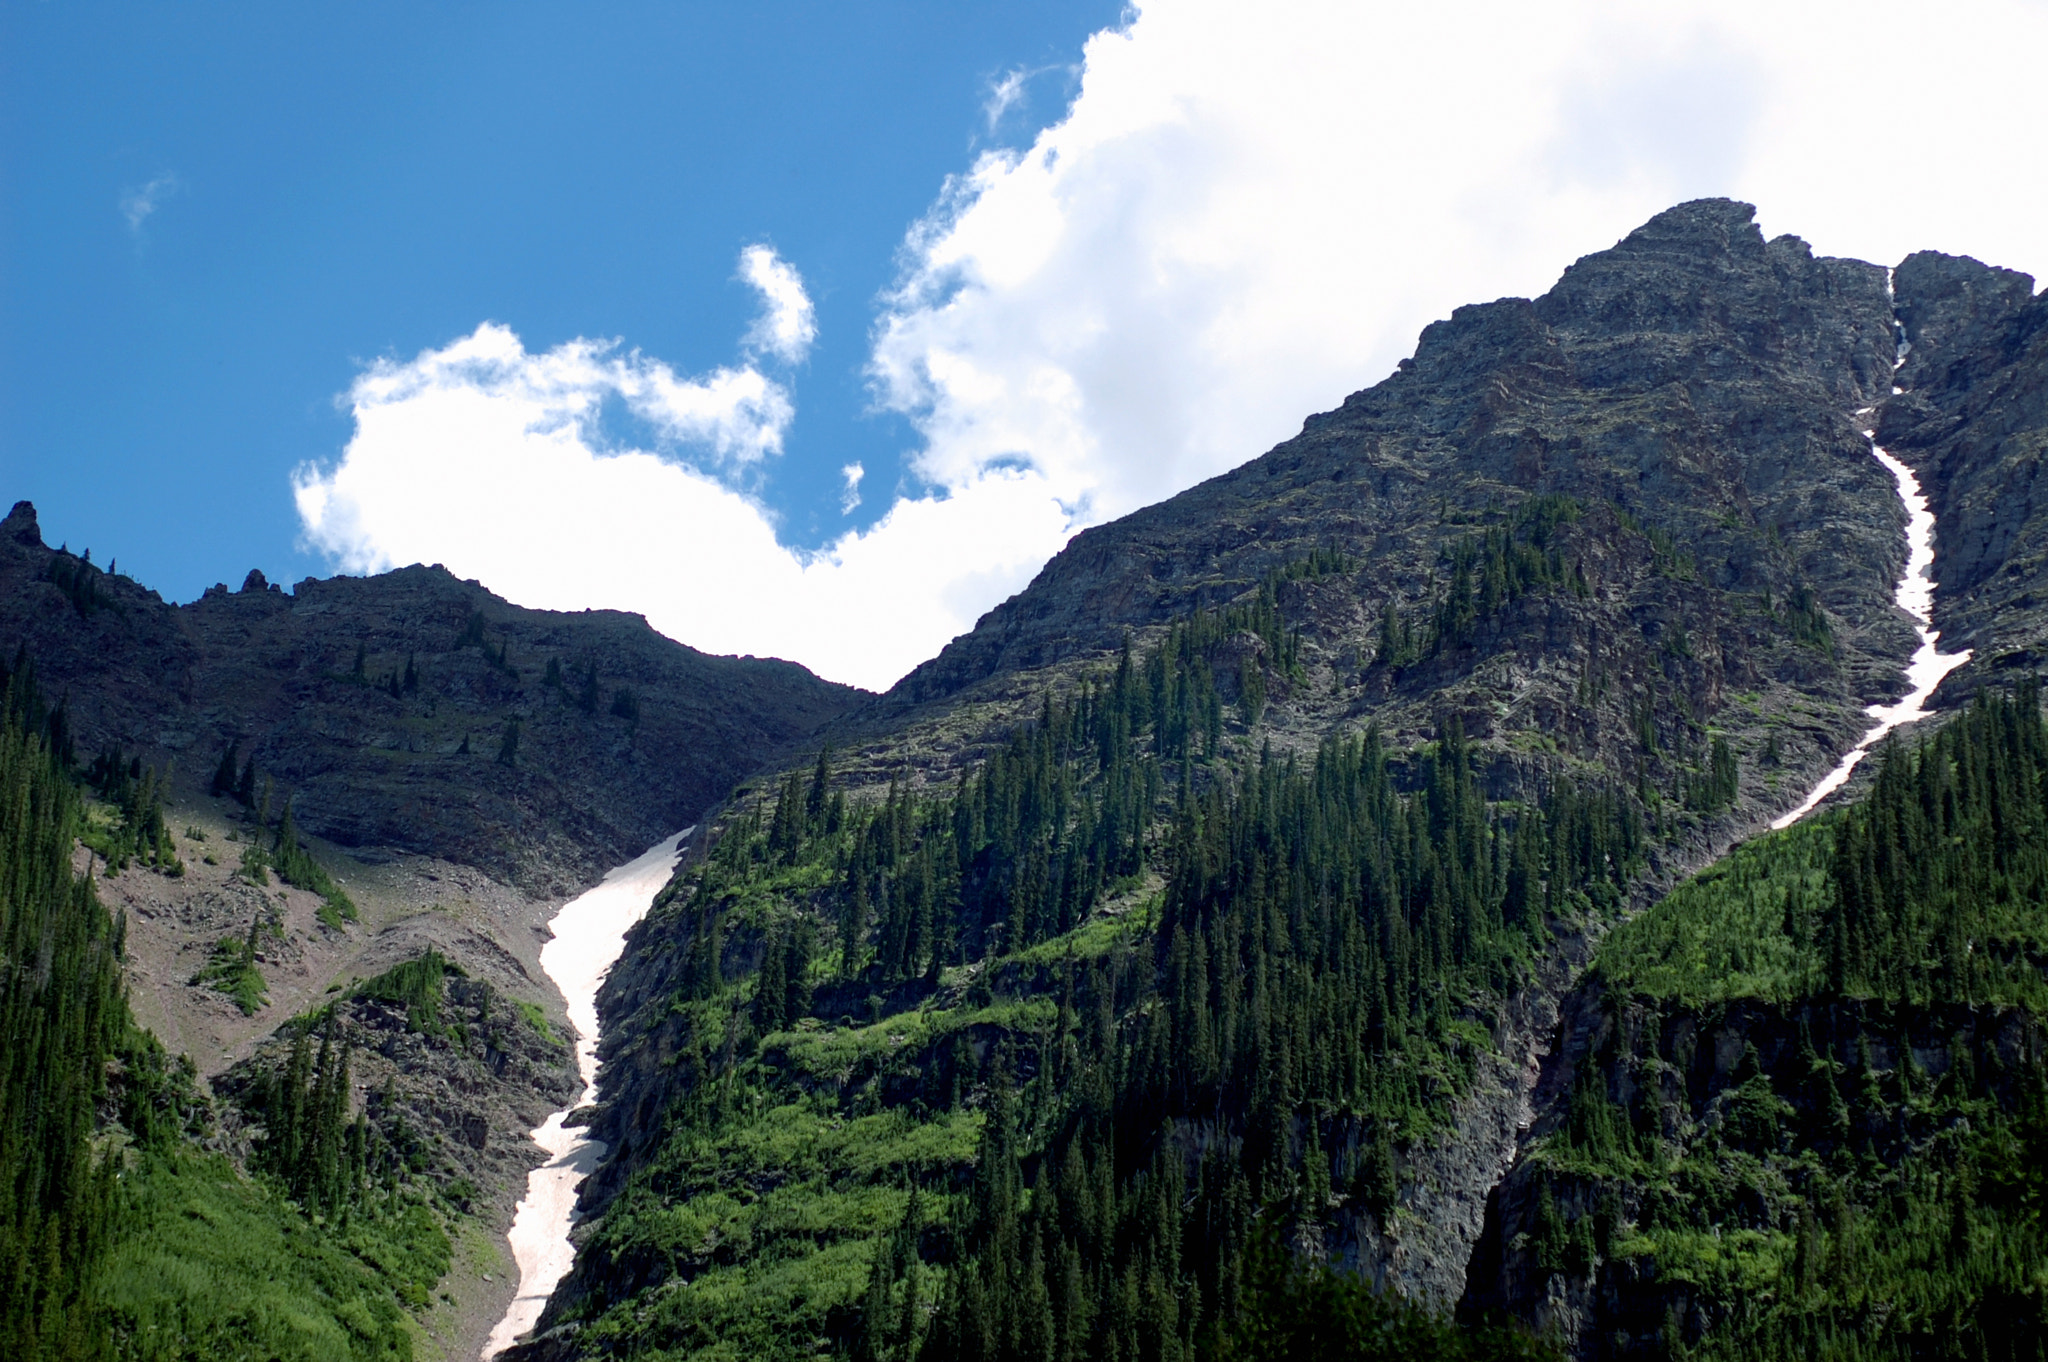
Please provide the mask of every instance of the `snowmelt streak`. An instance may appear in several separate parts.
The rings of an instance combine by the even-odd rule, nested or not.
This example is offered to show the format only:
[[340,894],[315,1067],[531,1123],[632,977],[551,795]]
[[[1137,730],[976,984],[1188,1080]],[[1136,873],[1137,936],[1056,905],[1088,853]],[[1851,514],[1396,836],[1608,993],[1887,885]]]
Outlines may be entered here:
[[577,1098],[531,1133],[551,1158],[529,1174],[528,1194],[519,1202],[508,1238],[521,1276],[515,1298],[489,1338],[481,1357],[491,1359],[534,1327],[549,1297],[574,1262],[574,1248],[568,1236],[574,1221],[578,1188],[606,1152],[605,1144],[563,1124],[571,1112],[595,1099],[598,1068],[596,994],[603,976],[622,953],[626,931],[644,915],[673,872],[683,841],[693,829],[685,829],[612,872],[598,885],[564,906],[550,922],[553,938],[541,949],[541,967],[562,992],[576,1037],[575,1052],[583,1087]]
[[1924,706],[1943,678],[1970,659],[1971,649],[1947,655],[1938,651],[1939,632],[1932,628],[1931,612],[1934,584],[1932,576],[1934,515],[1913,471],[1872,441],[1872,453],[1895,479],[1898,493],[1907,510],[1909,557],[1895,593],[1896,604],[1913,617],[1920,644],[1905,670],[1910,691],[1895,704],[1866,706],[1866,712],[1877,722],[1818,784],[1798,807],[1771,823],[1772,829],[1783,829],[1798,821],[1844,785],[1864,756],[1893,729],[1932,715]]

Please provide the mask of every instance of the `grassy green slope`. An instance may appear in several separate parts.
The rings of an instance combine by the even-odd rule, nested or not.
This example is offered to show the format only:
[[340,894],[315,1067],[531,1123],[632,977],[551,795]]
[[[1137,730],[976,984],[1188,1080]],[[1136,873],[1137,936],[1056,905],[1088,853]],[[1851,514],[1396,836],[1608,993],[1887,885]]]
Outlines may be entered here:
[[1458,730],[1403,758],[1419,788],[1403,794],[1375,737],[1329,742],[1312,761],[1243,752],[1225,740],[1205,648],[1228,638],[1211,624],[1081,685],[955,785],[847,802],[824,767],[741,804],[708,857],[664,892],[643,929],[635,983],[647,996],[607,1063],[638,1066],[665,1094],[585,1245],[567,1321],[583,1356],[792,1358],[839,1350],[864,1359],[1209,1356],[1261,1318],[1253,1244],[1279,1228],[1341,1246],[1360,1218],[1396,1219],[1409,1146],[1442,1128],[1488,1046],[1492,1012],[1523,979],[1552,922],[1610,911],[1639,867],[1646,833],[1632,795],[1559,783],[1536,805],[1487,803]]
[[1543,1298],[1581,1299],[1609,1352],[1734,1357],[2042,1356],[2048,1302],[2048,1068],[2044,1068],[2044,934],[2048,929],[2048,734],[2033,692],[1982,701],[1923,746],[1886,750],[1872,794],[1852,808],[1752,841],[1610,937],[1599,955],[1576,1077],[1555,1130],[1538,1142],[1501,1196],[1501,1224],[1483,1249],[1473,1304],[1505,1304],[1543,1320]]
[[306,1216],[268,1183],[250,1179],[226,1158],[181,1146],[136,1160],[123,1176],[122,1235],[109,1264],[104,1294],[119,1356],[143,1362],[287,1359],[308,1362],[365,1362],[412,1358],[417,1331],[407,1310],[422,1305],[449,1265],[449,1242],[433,1212],[418,1202],[356,1213],[334,1223]]

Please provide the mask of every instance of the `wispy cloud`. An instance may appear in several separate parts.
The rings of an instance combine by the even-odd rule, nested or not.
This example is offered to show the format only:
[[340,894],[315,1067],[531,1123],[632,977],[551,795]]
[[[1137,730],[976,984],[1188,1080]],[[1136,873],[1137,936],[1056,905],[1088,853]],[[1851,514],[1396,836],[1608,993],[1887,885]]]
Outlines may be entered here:
[[1014,68],[989,82],[988,93],[984,101],[983,108],[987,129],[992,135],[1005,114],[1023,99],[1028,82],[1035,72],[1022,68]]
[[119,209],[131,234],[139,236],[145,223],[158,209],[166,199],[181,187],[181,182],[175,173],[166,171],[139,187],[131,187],[120,196]]
[[865,471],[862,464],[855,462],[843,466],[841,470],[844,485],[841,504],[843,514],[849,514],[861,504],[861,497],[859,489]]
[[1016,67],[988,79],[982,106],[986,134],[993,137],[1008,114],[1027,100],[1032,82],[1042,76],[1054,73],[1063,73],[1071,79],[1079,73],[1076,67],[1060,64],[1050,64],[1034,67]]
[[756,353],[767,353],[787,363],[801,362],[817,334],[814,306],[797,271],[779,257],[772,247],[757,243],[742,251],[740,269],[742,277],[760,293],[765,307],[745,337],[748,348]]

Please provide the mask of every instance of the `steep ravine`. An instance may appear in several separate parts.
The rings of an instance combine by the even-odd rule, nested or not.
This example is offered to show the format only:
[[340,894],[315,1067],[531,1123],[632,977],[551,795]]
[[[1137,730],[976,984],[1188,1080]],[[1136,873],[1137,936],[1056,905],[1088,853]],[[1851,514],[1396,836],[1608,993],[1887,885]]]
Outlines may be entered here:
[[[1627,1292],[1531,1270],[1529,1250],[1512,1247],[1509,1227],[1531,1223],[1533,1187],[1511,1179],[1530,1143],[1558,1129],[1578,1074],[1603,1036],[1611,1045],[1617,1021],[1600,985],[1583,977],[1598,940],[1579,939],[1579,957],[1539,1004],[1540,1038],[1510,1027],[1501,1048],[1540,1056],[1514,1082],[1487,1096],[1476,1092],[1473,1103],[1497,1119],[1512,1111],[1518,1124],[1516,1146],[1504,1160],[1451,1159],[1445,1171],[1453,1177],[1465,1166],[1469,1185],[1484,1171],[1493,1174],[1478,1218],[1454,1217],[1449,1224],[1472,1227],[1453,1291],[1430,1293],[1470,1311],[1507,1311],[1561,1343],[1577,1357],[1606,1356],[1615,1329],[1621,1338],[1654,1339],[1667,1324],[1660,1311],[1618,1305]],[[1772,831],[1788,828],[1848,790],[1861,762],[1894,730],[1942,715],[1927,706],[1947,678],[1972,661],[1970,647],[1944,654],[1935,620],[1937,518],[1917,472],[1877,443],[1878,405],[1857,411],[1873,456],[1893,478],[1906,516],[1907,557],[1894,592],[1897,609],[1911,619],[1919,645],[1902,667],[1905,694],[1894,702],[1867,706],[1870,728],[1795,806],[1770,821]],[[1743,1053],[1785,1056],[1814,1045],[1811,1016],[1765,1008],[1696,1023],[1711,1035],[1716,1077],[1725,1082]],[[1850,1055],[1888,1046],[1897,1019],[1879,1022],[1853,1009],[1828,1013],[1820,1053]],[[2026,1051],[2031,1040],[2013,1040],[2014,1027],[2032,1036],[2024,1019],[2001,1014],[1986,1020],[1964,1019],[1961,1031],[1926,1022],[1926,1065],[1939,1074],[1950,1061],[1940,1036],[1987,1031],[1982,1044]],[[1635,1061],[1655,1063],[1676,1042],[1669,1035],[1637,1037]],[[1904,380],[1913,348],[1902,321],[1897,369]],[[1570,1215],[1592,1215],[1583,1205],[1568,1209]],[[1680,1017],[1680,1032],[1694,1023]],[[1923,355],[1918,372],[1930,370]]]
[[520,1200],[508,1237],[520,1276],[516,1294],[485,1346],[483,1358],[495,1357],[532,1329],[551,1295],[575,1261],[571,1233],[576,1217],[579,1187],[606,1152],[605,1144],[589,1135],[585,1124],[570,1124],[577,1111],[597,1098],[599,1025],[596,1006],[598,987],[624,947],[626,932],[644,915],[656,894],[668,881],[692,829],[686,829],[606,875],[601,883],[564,906],[548,924],[553,937],[541,952],[541,964],[565,1000],[581,1085],[574,1097],[532,1131],[532,1139],[547,1156],[547,1162],[529,1172],[527,1194]]

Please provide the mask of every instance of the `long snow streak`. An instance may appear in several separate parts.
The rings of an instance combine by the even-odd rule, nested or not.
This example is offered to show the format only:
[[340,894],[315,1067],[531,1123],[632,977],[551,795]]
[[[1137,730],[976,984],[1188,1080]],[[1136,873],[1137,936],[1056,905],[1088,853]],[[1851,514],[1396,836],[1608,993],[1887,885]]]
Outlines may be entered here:
[[548,1162],[530,1173],[528,1194],[519,1204],[508,1236],[521,1277],[515,1298],[487,1342],[482,1358],[491,1359],[533,1328],[551,1294],[574,1262],[574,1248],[568,1235],[574,1222],[578,1188],[606,1152],[605,1144],[563,1124],[573,1111],[595,1099],[598,1068],[596,994],[603,977],[622,952],[625,932],[647,912],[653,899],[670,878],[684,840],[693,829],[686,829],[609,874],[600,884],[563,907],[549,925],[554,936],[541,951],[541,966],[562,992],[576,1037],[576,1058],[584,1089],[568,1107],[552,1114],[531,1135],[549,1156]]
[[1864,756],[1893,729],[1931,715],[1925,704],[1943,679],[1970,659],[1971,649],[1946,655],[1938,650],[1939,632],[1932,627],[1934,516],[1913,470],[1873,442],[1871,452],[1893,477],[1908,514],[1908,560],[1895,592],[1896,604],[1913,618],[1920,645],[1904,670],[1910,689],[1897,703],[1887,706],[1876,705],[1865,708],[1876,723],[1816,786],[1799,806],[1773,822],[1773,829],[1783,829],[1798,821],[1843,786]]

